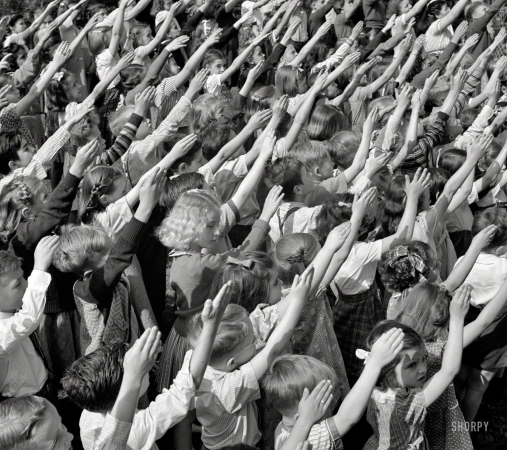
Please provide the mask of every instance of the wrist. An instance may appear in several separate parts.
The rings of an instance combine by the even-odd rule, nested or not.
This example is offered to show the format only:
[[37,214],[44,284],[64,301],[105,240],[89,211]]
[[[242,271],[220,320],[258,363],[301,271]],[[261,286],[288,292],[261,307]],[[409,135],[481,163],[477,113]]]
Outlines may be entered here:
[[49,266],[50,265],[39,262],[36,260],[34,264],[33,270],[37,270],[43,272],[47,272]]

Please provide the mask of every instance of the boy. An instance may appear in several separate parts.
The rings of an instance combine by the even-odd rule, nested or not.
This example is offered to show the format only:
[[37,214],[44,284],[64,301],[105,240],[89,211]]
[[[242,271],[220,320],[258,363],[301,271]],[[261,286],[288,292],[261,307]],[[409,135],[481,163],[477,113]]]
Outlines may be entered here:
[[[202,314],[203,331],[193,351],[187,352],[183,366],[169,390],[165,390],[144,410],[135,413],[128,443],[129,448],[157,449],[155,441],[164,435],[166,431],[184,418],[192,405],[195,391],[200,385],[204,375],[219,324],[230,298],[230,283],[224,285],[215,299],[206,301]],[[77,360],[68,370],[62,381],[64,395],[84,409],[80,420],[81,438],[84,449],[89,450],[95,449],[103,426],[104,420],[115,403],[117,404],[123,388],[122,379],[125,380],[127,373],[122,371],[122,364],[126,357],[124,344],[118,343],[108,346],[102,347],[88,355]],[[137,392],[137,398],[144,394],[149,385],[147,369]],[[159,344],[156,354],[161,349]]]
[[45,306],[45,297],[51,278],[47,270],[51,264],[58,241],[58,236],[50,236],[42,239],[36,247],[34,256],[35,260],[33,270],[27,282],[24,278],[20,259],[5,251],[0,251],[0,284],[2,291],[0,298],[0,394],[4,397],[17,397],[38,394],[46,397],[51,393],[47,384],[48,372],[35,333],[41,322]]
[[[288,310],[271,335],[264,349],[256,354],[254,330],[246,310],[238,305],[229,305],[220,324],[211,355],[210,364],[206,371],[202,385],[196,399],[196,409],[197,417],[202,426],[202,439],[204,447],[210,450],[241,444],[255,446],[261,437],[257,422],[257,409],[254,401],[260,398],[259,381],[268,369],[269,361],[284,350],[298,321],[304,304],[308,297],[313,277],[313,266],[304,272],[291,290],[291,302]],[[196,316],[189,325],[189,337],[191,341],[202,335],[200,319]]]

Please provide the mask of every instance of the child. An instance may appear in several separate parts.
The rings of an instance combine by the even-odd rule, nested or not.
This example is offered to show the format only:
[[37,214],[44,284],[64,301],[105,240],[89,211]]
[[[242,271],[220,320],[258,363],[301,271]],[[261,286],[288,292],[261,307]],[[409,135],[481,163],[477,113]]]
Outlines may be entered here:
[[111,240],[103,230],[88,226],[68,227],[62,233],[55,259],[55,266],[63,272],[71,272],[79,276],[80,280],[74,286],[74,295],[76,303],[82,317],[80,338],[82,354],[88,354],[103,344],[118,339],[135,342],[138,329],[129,298],[129,285],[123,277],[123,271],[131,264],[141,235],[161,192],[162,181],[165,172],[161,170],[154,170],[141,187],[140,204],[134,216],[120,234],[114,246]]
[[[383,368],[393,360],[401,349],[404,335],[400,329],[391,329],[376,342],[373,348],[360,378],[340,406],[336,415],[331,414],[337,401],[333,394],[336,380],[336,375],[332,369],[321,362],[308,356],[285,355],[277,358],[270,367],[262,382],[264,391],[284,417],[276,430],[276,439],[275,450],[288,449],[300,440],[308,438],[313,448],[326,449],[342,448],[341,439],[362,416],[377,380]],[[312,398],[319,389],[329,394],[328,401],[324,395],[318,406],[321,412],[318,417],[314,416]]]
[[[367,418],[375,432],[363,449],[371,450],[383,447],[395,450],[411,448],[428,449],[428,442],[424,432],[424,428],[427,409],[442,395],[459,371],[463,342],[463,323],[469,304],[464,289],[460,294],[453,297],[450,306],[450,319],[448,341],[442,360],[442,367],[431,378],[427,379],[427,371],[425,343],[421,336],[411,328],[399,323],[391,321],[382,322],[375,327],[368,337],[366,344],[367,349],[372,349],[372,345],[385,333],[393,328],[401,328],[404,334],[403,347],[394,360],[382,369],[369,403]],[[369,358],[367,353],[358,352],[358,357]]]
[[[301,277],[297,276],[293,285],[289,309],[270,337],[264,349],[256,355],[255,346],[255,338],[252,325],[245,309],[238,305],[229,305],[220,324],[211,355],[210,364],[206,371],[201,388],[197,394],[196,405],[197,418],[202,425],[202,440],[205,447],[211,450],[240,443],[253,446],[259,441],[261,434],[257,424],[257,409],[254,401],[260,398],[259,381],[268,369],[270,359],[275,358],[284,350],[296,325],[303,307],[308,298],[313,276],[313,268],[309,268]],[[202,326],[198,315],[190,321],[189,336],[193,341],[201,334]]]
[[[347,374],[351,383],[359,376],[361,367],[354,358],[355,350],[366,338],[377,322],[385,318],[385,309],[377,291],[377,285],[375,280],[376,266],[382,255],[402,241],[410,240],[414,229],[417,206],[419,198],[429,185],[429,177],[426,171],[419,170],[410,184],[406,181],[407,202],[405,206],[403,218],[398,227],[396,233],[379,240],[371,242],[354,242],[351,253],[340,269],[333,277],[333,291],[337,299],[334,308],[335,331],[346,362]],[[323,206],[317,220],[316,233],[322,243],[331,228],[343,223],[355,214],[351,194],[346,194],[328,200]],[[363,222],[361,217],[359,227]]]
[[[201,385],[219,324],[230,298],[230,285],[225,285],[213,301],[207,300],[201,315],[203,330],[193,349],[186,353],[183,365],[169,389],[160,394],[145,410],[137,411],[133,417],[132,429],[128,442],[129,448],[157,448],[155,442],[171,427],[185,417],[194,400],[195,391]],[[127,374],[122,374],[122,364],[125,356],[126,344],[116,343],[98,349],[75,362],[68,370],[62,381],[64,395],[84,409],[80,420],[81,438],[85,450],[95,449],[105,418],[117,400],[121,384]],[[161,345],[158,329],[152,328],[148,339],[155,337],[156,345],[151,346],[156,356],[159,352]],[[138,398],[145,393],[149,384],[147,369],[139,382],[141,383]]]
[[28,279],[28,285],[24,278],[20,259],[4,251],[0,251],[0,281],[2,285],[2,296],[0,302],[0,359],[1,363],[0,378],[0,394],[4,397],[18,397],[37,394],[47,397],[56,393],[51,391],[48,378],[47,362],[41,352],[40,344],[36,332],[41,322],[45,306],[46,294],[51,278],[47,271],[51,264],[58,241],[58,236],[42,238],[35,250],[35,261],[32,273]]

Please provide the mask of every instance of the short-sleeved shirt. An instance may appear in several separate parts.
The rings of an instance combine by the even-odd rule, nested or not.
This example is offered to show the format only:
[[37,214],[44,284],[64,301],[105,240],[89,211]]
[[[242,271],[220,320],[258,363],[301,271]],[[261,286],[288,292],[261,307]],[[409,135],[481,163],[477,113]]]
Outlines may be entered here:
[[[342,450],[343,446],[342,439],[332,417],[312,426],[307,440],[310,443],[312,450]],[[280,450],[283,445],[291,433],[280,423],[275,432],[275,450]]]
[[440,26],[442,20],[437,20],[431,24],[426,33],[426,40],[424,48],[426,52],[443,51],[450,42],[454,34],[452,25],[450,25],[446,28],[442,30]]
[[[283,235],[297,233],[308,233],[316,229],[316,219],[321,210],[322,205],[310,208],[302,203],[296,202],[287,202],[281,204],[277,211],[269,222],[270,228],[269,236],[275,244],[282,236],[280,229],[280,224],[282,224],[283,231]],[[297,211],[293,213],[287,219],[286,216],[289,210],[296,207],[300,207]]]
[[202,440],[205,447],[211,450],[239,444],[254,446],[260,440],[261,436],[257,421],[257,409],[255,401],[261,398],[259,384],[251,364],[247,363],[232,372],[223,372],[208,366],[205,373],[204,378],[196,395],[195,407],[198,419],[202,426]]
[[374,281],[378,261],[380,261],[382,253],[382,241],[378,240],[371,243],[355,242],[347,259],[340,269],[334,280],[340,291],[347,295],[352,295],[364,292],[370,288]]

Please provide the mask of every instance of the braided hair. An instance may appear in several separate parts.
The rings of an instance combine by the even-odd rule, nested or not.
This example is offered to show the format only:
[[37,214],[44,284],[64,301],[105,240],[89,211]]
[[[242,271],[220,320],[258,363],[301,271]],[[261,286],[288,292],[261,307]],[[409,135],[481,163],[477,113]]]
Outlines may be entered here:
[[91,223],[95,214],[106,209],[106,205],[101,202],[101,195],[107,195],[112,190],[114,181],[121,177],[121,173],[109,166],[105,165],[98,165],[88,171],[83,180],[79,199],[78,210],[78,220],[86,224]]

